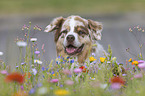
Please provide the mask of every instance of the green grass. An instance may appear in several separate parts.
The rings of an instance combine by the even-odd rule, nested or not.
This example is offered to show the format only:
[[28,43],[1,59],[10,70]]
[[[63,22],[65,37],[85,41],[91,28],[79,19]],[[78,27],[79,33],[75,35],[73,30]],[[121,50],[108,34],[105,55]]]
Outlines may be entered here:
[[121,12],[138,11],[144,11],[145,7],[145,0],[1,0],[0,3],[0,12],[3,13],[7,14],[12,13],[29,13],[29,14],[33,13],[50,14],[69,13],[86,14],[91,13],[95,14],[100,13],[117,13]]

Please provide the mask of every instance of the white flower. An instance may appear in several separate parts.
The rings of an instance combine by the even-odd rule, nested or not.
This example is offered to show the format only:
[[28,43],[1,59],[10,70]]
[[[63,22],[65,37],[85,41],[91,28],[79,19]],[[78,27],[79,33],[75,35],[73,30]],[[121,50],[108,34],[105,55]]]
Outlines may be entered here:
[[35,58],[34,63],[41,64],[42,64],[42,61],[38,60],[36,60]]
[[17,44],[17,46],[22,47],[26,47],[27,45],[27,43],[23,41],[18,41]]
[[91,77],[90,78],[91,80],[95,80],[97,78]]
[[107,87],[107,84],[100,84],[100,86],[103,90],[104,89]]
[[39,95],[43,95],[47,94],[48,90],[47,87],[42,87],[38,89],[38,93]]
[[35,76],[37,74],[37,70],[34,68],[33,67],[32,71]]
[[31,38],[30,41],[32,42],[36,42],[37,40],[37,38]]
[[3,54],[3,52],[0,52],[0,56],[4,55]]

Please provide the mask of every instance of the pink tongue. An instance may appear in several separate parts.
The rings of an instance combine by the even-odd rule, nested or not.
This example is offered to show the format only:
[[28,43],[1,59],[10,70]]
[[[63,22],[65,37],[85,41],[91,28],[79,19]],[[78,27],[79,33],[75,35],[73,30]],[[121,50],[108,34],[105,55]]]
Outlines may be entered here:
[[73,53],[77,50],[74,48],[66,48],[66,51],[71,54],[72,53]]

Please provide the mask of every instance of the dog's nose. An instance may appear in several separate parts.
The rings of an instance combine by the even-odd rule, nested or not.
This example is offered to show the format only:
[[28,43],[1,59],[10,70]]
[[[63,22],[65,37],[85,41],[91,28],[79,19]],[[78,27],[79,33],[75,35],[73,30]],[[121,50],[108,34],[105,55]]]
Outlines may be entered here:
[[69,42],[73,42],[75,39],[76,38],[72,35],[68,35],[67,38],[68,43]]

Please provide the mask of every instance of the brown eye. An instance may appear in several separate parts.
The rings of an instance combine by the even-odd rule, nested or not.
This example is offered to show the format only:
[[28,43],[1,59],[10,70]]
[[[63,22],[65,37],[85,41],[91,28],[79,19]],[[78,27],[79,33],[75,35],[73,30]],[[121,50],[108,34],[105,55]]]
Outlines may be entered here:
[[65,30],[60,33],[65,33],[65,34],[69,31]]

